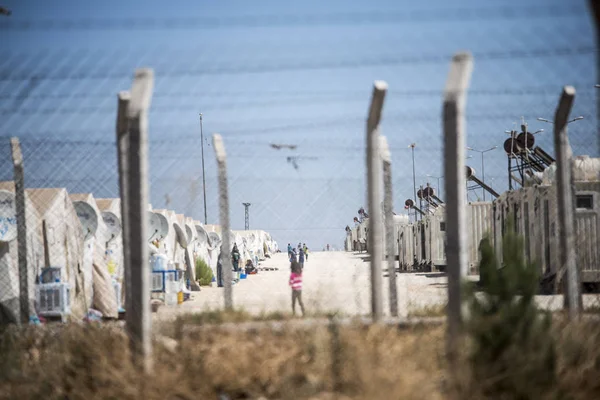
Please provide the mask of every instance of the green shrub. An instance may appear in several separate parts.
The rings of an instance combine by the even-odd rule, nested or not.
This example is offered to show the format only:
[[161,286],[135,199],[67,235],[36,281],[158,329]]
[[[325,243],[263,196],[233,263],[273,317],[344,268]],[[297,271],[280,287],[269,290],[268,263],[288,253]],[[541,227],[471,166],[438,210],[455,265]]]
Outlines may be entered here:
[[477,293],[473,290],[467,290],[467,297],[471,316],[466,326],[473,345],[470,357],[473,378],[485,395],[494,398],[530,399],[541,398],[552,389],[556,376],[556,366],[555,343],[550,333],[551,327],[550,315],[537,309],[534,298],[539,284],[537,267],[524,261],[523,240],[515,234],[513,229],[509,226],[503,239],[503,267],[499,269],[495,252],[489,238],[484,238],[480,244],[481,260],[480,266],[482,293]]
[[201,286],[207,286],[211,283],[213,278],[213,274],[212,270],[208,265],[201,257],[196,260],[196,278]]

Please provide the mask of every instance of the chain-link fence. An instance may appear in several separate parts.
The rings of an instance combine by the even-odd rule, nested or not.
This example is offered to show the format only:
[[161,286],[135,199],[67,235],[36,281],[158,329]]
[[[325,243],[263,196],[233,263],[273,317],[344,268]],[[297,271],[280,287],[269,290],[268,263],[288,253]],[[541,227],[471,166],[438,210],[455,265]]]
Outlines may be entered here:
[[[144,65],[155,70],[155,86],[149,116],[149,166],[151,229],[149,240],[166,259],[166,271],[180,271],[156,281],[156,293],[165,293],[168,280],[182,277],[193,296],[191,310],[222,305],[220,291],[209,289],[193,292],[202,259],[216,276],[221,237],[217,173],[211,134],[222,133],[227,153],[232,237],[240,252],[238,263],[258,268],[259,274],[240,279],[234,287],[236,304],[254,311],[290,309],[287,247],[305,252],[304,299],[307,309],[361,315],[371,312],[367,219],[365,119],[373,79],[386,79],[388,87],[380,130],[388,139],[391,155],[399,316],[438,314],[446,303],[445,192],[441,103],[450,57],[457,49],[469,49],[475,62],[466,108],[468,225],[468,270],[470,279],[479,279],[479,241],[490,233],[499,252],[508,220],[524,238],[525,257],[538,264],[544,294],[538,301],[553,309],[562,307],[555,275],[561,269],[552,123],[561,87],[572,84],[577,92],[568,127],[574,157],[577,263],[585,290],[594,292],[600,279],[598,244],[598,151],[595,63],[596,51],[591,20],[584,3],[511,2],[482,6],[466,2],[462,8],[448,6],[409,10],[388,3],[389,10],[333,9],[297,16],[254,17],[242,13],[216,18],[161,17],[124,19],[100,16],[87,21],[68,14],[59,20],[30,21],[13,16],[0,23],[12,39],[1,45],[5,55],[0,68],[0,134],[3,138],[0,177],[3,191],[14,192],[9,137],[19,137],[24,159],[29,268],[32,291],[42,283],[70,299],[70,314],[82,318],[91,307],[107,317],[116,317],[125,297],[119,182],[115,128],[118,92],[130,87],[133,69]],[[7,304],[18,297],[18,259],[15,238],[3,244],[3,260],[11,273],[2,277],[2,303]],[[595,294],[584,294],[584,307],[598,307]],[[48,37],[36,44],[28,39]],[[389,310],[386,289],[384,310]]]

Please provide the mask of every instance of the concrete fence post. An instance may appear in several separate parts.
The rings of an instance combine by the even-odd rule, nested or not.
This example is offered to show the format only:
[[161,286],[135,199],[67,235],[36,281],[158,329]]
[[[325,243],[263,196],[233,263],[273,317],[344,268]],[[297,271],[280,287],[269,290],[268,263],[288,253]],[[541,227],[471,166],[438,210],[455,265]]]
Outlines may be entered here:
[[462,324],[461,282],[467,274],[466,194],[464,189],[466,185],[465,164],[465,150],[466,146],[464,109],[466,100],[466,91],[469,85],[472,69],[472,56],[468,53],[458,53],[453,57],[445,89],[442,116],[444,143],[444,153],[447,241],[446,247],[448,278],[448,299],[447,352],[449,359],[453,361]]
[[128,102],[126,94],[120,93],[117,123],[117,139],[119,159],[121,193],[122,215],[127,237],[124,242],[127,246],[125,263],[126,273],[126,328],[130,341],[134,362],[149,373],[152,369],[150,286],[149,256],[147,227],[148,197],[148,129],[147,115],[152,96],[154,77],[152,69],[137,69],[135,74]]
[[372,317],[375,322],[380,321],[383,315],[383,302],[381,290],[382,286],[383,230],[383,219],[381,207],[381,172],[382,168],[381,161],[379,135],[379,126],[385,96],[387,89],[387,83],[380,81],[375,81],[367,122],[367,158],[367,187],[369,218],[369,225],[368,244],[371,261],[371,285]]
[[14,172],[15,194],[15,204],[17,220],[18,261],[19,271],[19,292],[20,314],[20,322],[23,324],[28,324],[30,315],[29,302],[28,262],[27,257],[27,237],[25,196],[24,185],[24,174],[23,159],[19,139],[14,136],[11,140],[11,148]]
[[231,249],[229,210],[228,183],[227,174],[226,153],[222,137],[218,134],[213,134],[213,145],[217,161],[218,170],[219,192],[219,199],[220,219],[222,234],[222,252],[221,256],[223,272],[224,288],[224,301],[225,309],[229,310],[233,309],[232,287],[232,272]]
[[576,262],[575,243],[575,218],[574,189],[572,179],[572,154],[567,133],[568,120],[575,97],[575,89],[571,86],[567,86],[563,89],[554,120],[554,140],[556,155],[557,177],[557,198],[559,225],[560,262],[559,279],[563,278],[566,271],[566,280],[564,300],[564,306],[568,309],[569,317],[574,320],[581,314],[582,302],[579,274]]
[[386,233],[386,247],[389,283],[389,304],[391,316],[398,317],[397,283],[396,285],[395,258],[394,228],[393,199],[392,172],[391,156],[386,136],[380,136],[380,149],[383,166],[384,202],[384,213]]

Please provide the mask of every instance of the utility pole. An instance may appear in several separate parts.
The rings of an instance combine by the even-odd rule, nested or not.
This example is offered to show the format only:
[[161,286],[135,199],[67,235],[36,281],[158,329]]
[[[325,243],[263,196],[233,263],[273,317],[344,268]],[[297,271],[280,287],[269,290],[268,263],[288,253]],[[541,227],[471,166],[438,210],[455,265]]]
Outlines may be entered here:
[[[415,165],[415,161],[414,150],[416,146],[416,143],[412,143],[412,144],[408,146],[412,149],[412,158],[413,176],[413,180],[414,198],[415,203],[417,199],[416,180]],[[415,212],[415,221],[417,220],[417,216],[418,216],[417,212]]]
[[207,220],[206,187],[205,173],[204,150],[204,142],[203,131],[202,122],[203,118],[202,117],[202,113],[199,114],[200,118],[201,141],[201,146],[202,168],[203,187],[204,211],[204,217],[205,225],[207,224]]
[[244,205],[245,211],[245,230],[249,230],[249,208],[251,204],[252,203],[241,203]]
[[[482,175],[482,182],[485,183],[485,179],[484,160],[484,154],[497,148],[499,146],[494,146],[490,148],[485,150],[478,150],[471,147],[467,147],[467,149],[475,152],[479,152],[481,155]],[[485,201],[486,195],[486,191],[482,186],[483,197],[483,201]]]

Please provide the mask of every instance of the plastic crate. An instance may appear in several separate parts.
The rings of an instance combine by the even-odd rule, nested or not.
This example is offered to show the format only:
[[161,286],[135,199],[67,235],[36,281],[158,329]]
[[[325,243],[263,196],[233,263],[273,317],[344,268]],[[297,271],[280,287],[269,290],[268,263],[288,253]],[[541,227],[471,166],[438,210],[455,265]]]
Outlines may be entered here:
[[152,292],[165,292],[166,286],[166,282],[177,281],[179,278],[179,270],[166,270],[164,271],[152,271]]
[[39,312],[37,314],[44,316],[63,316],[71,313],[70,304],[70,285],[67,283],[48,283],[44,284],[38,284],[36,288],[36,298]]

